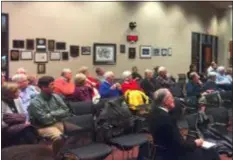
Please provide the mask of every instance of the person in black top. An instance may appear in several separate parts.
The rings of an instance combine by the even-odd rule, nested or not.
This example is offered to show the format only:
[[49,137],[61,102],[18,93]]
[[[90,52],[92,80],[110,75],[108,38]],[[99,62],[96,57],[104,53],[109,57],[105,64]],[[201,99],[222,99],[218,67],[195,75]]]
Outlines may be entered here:
[[158,70],[158,77],[156,78],[156,82],[157,86],[156,90],[162,88],[166,88],[170,89],[173,85],[174,87],[175,81],[173,77],[172,79],[172,76],[167,73],[167,69],[165,67],[161,66],[160,66]]
[[197,68],[196,69],[196,65],[192,64],[189,66],[189,71],[187,73],[187,77],[190,81],[190,75],[192,72],[196,72]]
[[134,79],[141,80],[142,78],[142,76],[138,73],[138,69],[135,65],[133,68],[132,66],[132,78]]
[[156,150],[156,160],[185,160],[189,159],[187,152],[188,153],[192,152],[196,149],[202,146],[204,140],[200,139],[196,139],[195,141],[191,141],[189,142],[185,141],[180,133],[175,121],[170,115],[169,111],[173,109],[175,105],[174,104],[174,99],[172,95],[168,89],[158,89],[154,94],[154,101],[152,106],[152,110],[149,116],[148,120],[150,128],[150,131],[153,137],[154,144],[157,145]]
[[146,95],[151,98],[153,97],[153,94],[156,89],[156,83],[154,78],[153,77],[153,72],[154,71],[147,69],[145,71],[145,76],[141,83],[141,87]]

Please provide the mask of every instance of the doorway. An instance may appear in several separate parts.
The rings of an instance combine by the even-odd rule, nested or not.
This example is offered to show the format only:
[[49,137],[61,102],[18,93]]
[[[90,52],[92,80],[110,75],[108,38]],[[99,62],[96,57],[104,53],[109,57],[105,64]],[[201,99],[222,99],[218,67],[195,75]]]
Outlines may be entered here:
[[212,51],[212,47],[211,45],[203,44],[202,45],[202,55],[201,68],[202,72],[206,73],[207,69],[210,65],[213,60]]

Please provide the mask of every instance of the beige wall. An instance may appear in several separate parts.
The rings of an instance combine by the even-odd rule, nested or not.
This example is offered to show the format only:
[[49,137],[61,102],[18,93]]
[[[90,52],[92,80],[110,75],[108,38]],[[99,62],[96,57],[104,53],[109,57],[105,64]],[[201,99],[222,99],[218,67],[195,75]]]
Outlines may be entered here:
[[[10,50],[12,46],[12,39],[20,39],[35,38],[39,37],[49,39],[54,39],[58,41],[65,41],[68,45],[72,44],[81,45],[88,45],[92,46],[94,42],[107,43],[115,43],[118,45],[117,50],[117,64],[112,66],[104,66],[105,69],[114,71],[119,76],[123,70],[128,69],[135,65],[139,67],[141,74],[145,68],[151,68],[157,65],[161,65],[166,66],[171,73],[176,76],[179,73],[186,73],[191,60],[191,32],[200,32],[204,33],[207,29],[210,33],[217,36],[218,24],[216,10],[204,4],[199,4],[199,2],[171,2],[167,3],[161,2],[64,2],[2,2],[2,12],[9,13],[10,35]],[[85,65],[89,67],[93,74],[95,66],[92,65],[92,56],[81,56],[77,58],[72,58],[68,61],[50,62],[47,65],[47,74],[58,76],[62,68],[68,67],[75,71],[81,66]],[[152,59],[139,59],[139,45],[150,45],[158,47],[173,47],[173,57],[152,57]],[[138,25],[137,30],[139,34],[139,41],[133,45],[127,43],[125,35],[130,21],[136,21]],[[36,73],[37,65],[32,61],[21,61],[17,62],[10,62],[10,75],[14,74],[18,67],[25,67],[31,73]],[[119,54],[119,44],[127,44],[127,46],[137,46],[137,58],[134,60],[128,60],[128,54]]]
[[228,64],[229,58],[229,41],[232,40],[232,8],[230,8],[225,11],[221,11],[218,20],[218,28],[219,46],[219,59],[218,63],[221,65],[229,66],[229,62]]

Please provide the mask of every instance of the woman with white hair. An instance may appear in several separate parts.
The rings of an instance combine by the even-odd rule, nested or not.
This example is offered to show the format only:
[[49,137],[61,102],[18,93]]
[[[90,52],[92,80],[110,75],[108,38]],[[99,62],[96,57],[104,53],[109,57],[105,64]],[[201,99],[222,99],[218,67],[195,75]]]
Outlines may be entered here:
[[123,94],[128,90],[141,90],[141,89],[136,80],[132,79],[132,72],[130,71],[124,71],[122,74],[122,76],[124,80],[124,81],[121,85],[122,90]]

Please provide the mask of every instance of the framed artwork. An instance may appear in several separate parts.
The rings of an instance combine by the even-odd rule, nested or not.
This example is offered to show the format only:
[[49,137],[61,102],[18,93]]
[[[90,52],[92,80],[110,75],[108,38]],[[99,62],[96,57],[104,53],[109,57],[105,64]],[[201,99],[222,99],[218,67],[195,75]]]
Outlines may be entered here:
[[25,46],[24,42],[25,44],[25,41],[23,40],[13,40],[13,48],[19,48],[23,49]]
[[91,47],[89,46],[82,46],[81,49],[81,54],[84,55],[90,55],[91,53]]
[[46,72],[46,64],[44,63],[40,63],[38,64],[37,65],[37,74],[45,74]]
[[10,57],[11,61],[18,61],[19,59],[19,50],[11,50],[10,53]]
[[61,57],[61,53],[59,52],[50,52],[50,60],[53,61],[60,61]]
[[160,56],[160,48],[153,48],[152,52],[152,56]]
[[68,52],[62,52],[62,60],[69,60],[69,56]]
[[116,64],[116,44],[102,43],[94,43],[93,48],[93,64],[96,65],[112,65]]
[[120,47],[120,53],[125,53],[126,47],[124,44],[121,44]]
[[26,49],[29,50],[34,50],[34,39],[26,39]]
[[168,50],[167,54],[168,56],[172,56],[172,48],[168,48],[167,50]]
[[132,47],[131,46],[128,50],[129,54],[128,52],[128,58],[131,59],[135,59],[136,57],[136,48]]
[[56,42],[56,50],[66,50],[66,43],[64,42]]
[[41,53],[37,52],[34,54],[34,62],[37,63],[47,63],[48,61],[48,54],[45,52],[42,53],[41,51]]
[[70,45],[70,56],[73,57],[78,57],[79,55],[79,46],[77,45],[78,46],[74,45]]
[[32,55],[32,51],[21,51],[21,60],[32,60],[33,59]]
[[140,58],[143,59],[150,59],[152,55],[152,52],[151,54],[152,50],[152,47],[151,46],[147,46],[141,45],[140,48]]
[[162,48],[161,51],[161,55],[164,56],[168,56],[168,49],[166,48]]
[[39,52],[46,52],[46,39],[44,38],[36,38],[36,51]]
[[48,51],[54,51],[55,49],[55,40],[48,40]]

